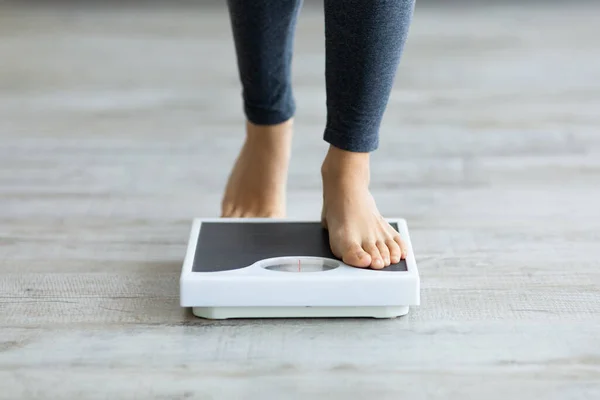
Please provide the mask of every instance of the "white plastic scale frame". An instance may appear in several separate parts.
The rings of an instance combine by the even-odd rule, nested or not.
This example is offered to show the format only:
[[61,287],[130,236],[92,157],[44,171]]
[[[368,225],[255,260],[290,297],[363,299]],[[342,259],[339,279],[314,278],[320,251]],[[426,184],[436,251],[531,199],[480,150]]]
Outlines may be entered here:
[[[195,316],[208,319],[251,318],[350,317],[392,318],[407,315],[410,306],[420,306],[420,279],[407,224],[404,219],[386,219],[391,223],[395,223],[408,251],[405,262],[406,268],[401,271],[376,270],[351,267],[336,259],[290,254],[286,256],[263,259],[241,268],[226,271],[200,272],[192,271],[202,224],[213,223],[242,223],[246,224],[261,223],[286,224],[298,222],[319,224],[318,222],[286,219],[239,218],[197,218],[193,221],[180,279],[180,303],[182,307],[191,307]],[[228,253],[221,256],[228,257]]]

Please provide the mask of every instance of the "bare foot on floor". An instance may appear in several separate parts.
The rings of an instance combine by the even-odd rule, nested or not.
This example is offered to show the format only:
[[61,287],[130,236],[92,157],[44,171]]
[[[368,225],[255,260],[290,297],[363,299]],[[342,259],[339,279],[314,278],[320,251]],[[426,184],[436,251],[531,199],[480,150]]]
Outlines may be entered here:
[[282,124],[273,126],[258,126],[248,123],[246,139],[230,175],[221,204],[221,216],[227,218],[283,218],[286,212],[285,204],[286,200],[285,196],[288,170],[290,158],[292,134],[292,120]]
[[369,168],[369,153],[353,153],[337,149],[331,146],[322,167],[323,191],[323,203],[322,220],[324,227],[328,229],[331,248],[332,252],[346,264],[357,267],[379,269],[399,262],[406,257],[406,248],[398,233],[381,215],[369,190],[370,173]]

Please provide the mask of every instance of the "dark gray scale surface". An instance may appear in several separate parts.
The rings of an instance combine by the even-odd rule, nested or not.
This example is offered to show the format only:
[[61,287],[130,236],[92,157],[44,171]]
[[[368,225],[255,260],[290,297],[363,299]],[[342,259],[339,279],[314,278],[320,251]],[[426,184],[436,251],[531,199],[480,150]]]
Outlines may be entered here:
[[[239,222],[203,222],[200,230],[192,272],[214,272],[238,269],[246,267],[260,260],[276,257],[295,256],[304,257],[320,257],[338,259],[331,253],[327,231],[317,222],[289,222],[281,223]],[[407,271],[406,261],[401,259],[401,262],[377,271]],[[392,223],[393,228],[398,230],[397,223]]]

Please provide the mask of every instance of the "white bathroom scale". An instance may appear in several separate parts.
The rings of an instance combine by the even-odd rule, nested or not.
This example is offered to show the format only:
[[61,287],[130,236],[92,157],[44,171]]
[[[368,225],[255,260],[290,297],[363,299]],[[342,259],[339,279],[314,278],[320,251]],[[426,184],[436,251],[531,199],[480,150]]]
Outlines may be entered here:
[[394,318],[408,313],[409,307],[420,305],[420,280],[406,221],[402,219],[388,219],[389,223],[398,231],[406,244],[408,252],[406,259],[380,270],[353,267],[345,264],[331,253],[327,232],[318,221],[306,221],[283,219],[215,218],[211,219],[194,219],[180,278],[180,303],[182,307],[191,308],[194,316],[211,319],[246,318],[352,317]]

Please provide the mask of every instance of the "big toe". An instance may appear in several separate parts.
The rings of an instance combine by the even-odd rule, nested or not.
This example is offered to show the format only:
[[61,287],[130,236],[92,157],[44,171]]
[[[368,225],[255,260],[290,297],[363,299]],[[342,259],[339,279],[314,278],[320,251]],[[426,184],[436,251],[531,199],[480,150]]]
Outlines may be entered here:
[[385,267],[385,263],[379,249],[375,243],[368,243],[363,246],[370,255],[371,261],[370,267],[374,269],[381,269]]
[[343,262],[348,265],[361,268],[365,268],[370,266],[372,261],[371,256],[357,243],[348,243],[342,251],[341,257]]

